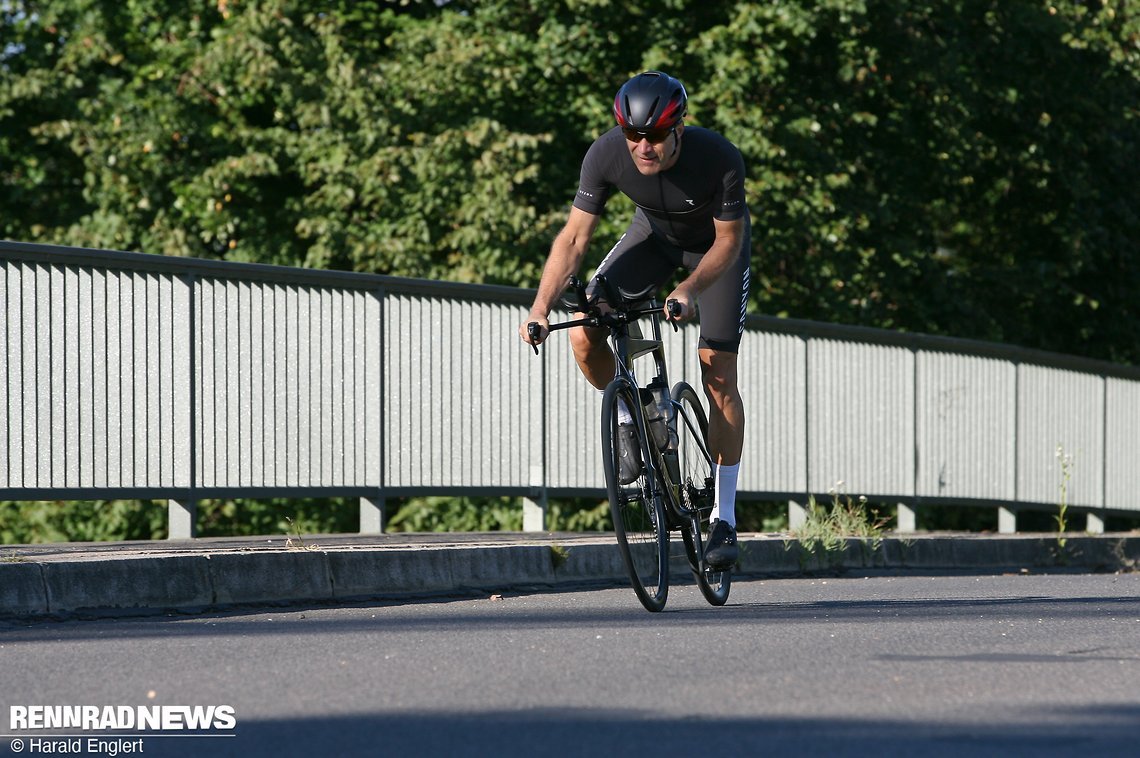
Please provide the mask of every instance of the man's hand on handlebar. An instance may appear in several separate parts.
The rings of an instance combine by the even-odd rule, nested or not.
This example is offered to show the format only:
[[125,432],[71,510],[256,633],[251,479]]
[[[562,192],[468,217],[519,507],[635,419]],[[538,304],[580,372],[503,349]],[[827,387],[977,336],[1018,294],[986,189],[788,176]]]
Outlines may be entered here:
[[683,322],[692,319],[695,315],[695,308],[689,293],[685,288],[679,287],[666,298],[664,310],[665,318],[670,321]]
[[522,340],[533,347],[537,354],[537,346],[543,342],[549,335],[549,322],[547,317],[534,314],[530,314],[524,322],[519,326],[519,334]]

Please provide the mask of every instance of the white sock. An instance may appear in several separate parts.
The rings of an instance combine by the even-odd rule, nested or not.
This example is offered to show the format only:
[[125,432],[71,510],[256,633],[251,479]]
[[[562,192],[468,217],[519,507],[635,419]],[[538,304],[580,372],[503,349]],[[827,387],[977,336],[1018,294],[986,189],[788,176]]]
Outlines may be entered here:
[[731,527],[736,528],[735,501],[740,463],[729,466],[714,463],[715,488],[714,499],[714,506],[710,518],[714,520],[718,519],[724,521]]

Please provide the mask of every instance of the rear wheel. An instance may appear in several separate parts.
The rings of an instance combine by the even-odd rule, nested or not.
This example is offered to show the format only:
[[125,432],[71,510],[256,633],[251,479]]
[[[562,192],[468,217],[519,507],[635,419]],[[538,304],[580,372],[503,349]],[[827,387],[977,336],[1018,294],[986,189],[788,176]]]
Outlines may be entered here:
[[682,533],[691,569],[702,594],[711,605],[721,606],[727,601],[731,583],[731,570],[713,570],[704,563],[704,552],[709,534],[709,517],[712,510],[714,493],[713,464],[708,449],[708,423],[701,402],[691,386],[682,382],[674,386],[671,395],[676,409],[675,420],[678,443],[677,453],[680,476],[680,500],[689,517]]
[[[653,612],[663,610],[668,592],[668,533],[665,523],[664,506],[643,465],[635,478],[628,473],[623,478],[619,445],[619,399],[629,409],[635,409],[637,391],[626,380],[616,379],[604,390],[602,413],[602,439],[603,465],[617,540],[636,595],[646,609]],[[643,461],[648,448],[639,429],[634,436],[638,449],[637,458]],[[621,478],[633,480],[624,483]]]

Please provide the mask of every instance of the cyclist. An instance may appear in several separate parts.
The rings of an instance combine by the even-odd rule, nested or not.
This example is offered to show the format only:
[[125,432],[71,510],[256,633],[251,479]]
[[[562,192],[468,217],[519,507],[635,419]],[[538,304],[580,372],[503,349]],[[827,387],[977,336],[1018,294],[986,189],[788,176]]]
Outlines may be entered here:
[[[715,466],[715,499],[706,560],[718,569],[737,561],[735,499],[746,417],[737,382],[737,355],[742,333],[750,279],[750,221],[744,195],[745,166],[739,150],[724,137],[708,129],[684,126],[688,94],[680,81],[662,72],[652,70],[633,77],[618,89],[613,108],[617,126],[595,139],[582,162],[579,186],[566,223],[553,242],[530,313],[519,329],[523,340],[532,344],[526,325],[535,321],[542,327],[534,345],[548,336],[548,316],[568,281],[580,267],[607,200],[615,189],[627,195],[637,206],[628,228],[599,266],[590,287],[596,287],[598,273],[626,291],[642,291],[649,285],[664,286],[680,267],[689,272],[667,297],[681,302],[683,321],[695,316],[699,305],[701,331],[699,349],[703,385],[710,402],[709,443]],[[614,374],[614,358],[603,329],[572,328],[570,336],[577,363],[590,384],[603,391]],[[640,452],[626,441],[632,439],[632,423],[619,433],[621,479],[634,479],[640,466]]]

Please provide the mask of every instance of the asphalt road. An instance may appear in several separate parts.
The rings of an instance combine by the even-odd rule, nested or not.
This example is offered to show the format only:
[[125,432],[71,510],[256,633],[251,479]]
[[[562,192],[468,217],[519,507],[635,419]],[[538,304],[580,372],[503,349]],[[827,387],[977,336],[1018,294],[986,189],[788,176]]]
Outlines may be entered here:
[[1136,755],[1140,744],[1140,574],[1138,575],[882,576],[737,582],[727,607],[709,608],[693,586],[673,587],[666,613],[648,615],[626,588],[333,607],[287,608],[207,615],[0,623],[0,745],[11,751],[15,734],[24,755],[44,753],[49,733],[81,734],[78,730],[13,731],[13,706],[50,705],[144,706],[167,705],[231,706],[236,727],[204,737],[152,736],[115,743],[108,731],[83,734],[107,740],[103,753],[130,744],[150,755],[595,755],[620,749],[635,755],[856,755],[893,756]]

